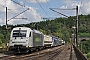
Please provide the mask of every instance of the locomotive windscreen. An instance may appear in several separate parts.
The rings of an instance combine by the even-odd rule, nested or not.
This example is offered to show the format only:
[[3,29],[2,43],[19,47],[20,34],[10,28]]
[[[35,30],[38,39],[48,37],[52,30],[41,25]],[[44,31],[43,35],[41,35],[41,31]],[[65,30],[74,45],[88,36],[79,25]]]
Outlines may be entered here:
[[13,37],[26,37],[27,30],[13,30]]

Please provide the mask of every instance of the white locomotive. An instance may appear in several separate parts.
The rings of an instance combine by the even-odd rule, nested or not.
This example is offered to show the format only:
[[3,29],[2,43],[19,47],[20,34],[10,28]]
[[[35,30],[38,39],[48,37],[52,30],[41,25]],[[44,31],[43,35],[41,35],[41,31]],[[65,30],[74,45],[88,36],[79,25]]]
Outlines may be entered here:
[[33,30],[27,27],[18,27],[14,28],[11,32],[10,41],[10,50],[11,50],[15,51],[19,53],[24,52],[29,52],[29,51],[32,47],[43,46],[43,37],[44,37],[42,33],[36,30]]
[[28,28],[29,27],[15,27],[17,28],[13,28],[11,32],[10,41],[10,50],[11,50],[17,53],[30,52],[32,50],[36,50],[47,47],[60,45],[63,43],[59,40],[61,39],[57,39],[53,37],[45,35],[42,35],[44,34],[40,32],[40,31]]

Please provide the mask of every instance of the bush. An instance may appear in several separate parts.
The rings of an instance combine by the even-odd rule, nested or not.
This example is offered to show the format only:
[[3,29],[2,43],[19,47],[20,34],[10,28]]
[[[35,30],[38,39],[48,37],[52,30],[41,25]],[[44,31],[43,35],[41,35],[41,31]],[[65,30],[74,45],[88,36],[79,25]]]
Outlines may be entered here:
[[90,60],[90,53],[88,53],[87,56],[88,59]]

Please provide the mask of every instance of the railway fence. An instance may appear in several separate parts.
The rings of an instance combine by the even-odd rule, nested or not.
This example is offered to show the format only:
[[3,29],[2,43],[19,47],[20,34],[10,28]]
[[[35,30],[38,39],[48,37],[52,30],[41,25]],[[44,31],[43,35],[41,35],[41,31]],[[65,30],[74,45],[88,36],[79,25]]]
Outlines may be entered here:
[[79,49],[74,46],[76,45],[73,45],[74,50],[76,55],[77,60],[88,60]]

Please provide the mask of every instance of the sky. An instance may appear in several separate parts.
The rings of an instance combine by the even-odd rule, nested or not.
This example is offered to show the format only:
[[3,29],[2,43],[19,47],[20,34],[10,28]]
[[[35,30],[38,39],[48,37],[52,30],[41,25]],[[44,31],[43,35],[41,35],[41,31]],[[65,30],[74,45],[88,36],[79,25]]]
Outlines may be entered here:
[[76,8],[77,5],[79,9],[77,10],[79,10],[78,14],[82,14],[85,15],[90,14],[90,0],[0,0],[0,25],[5,25],[6,23],[6,6],[7,8],[7,13],[8,11],[7,16],[7,21],[8,21],[7,23],[11,25],[20,24],[26,24],[30,23],[35,22],[45,21],[46,20],[42,18],[44,18],[51,19],[61,17],[65,17],[49,9],[51,8],[56,11],[57,11],[67,16],[74,16],[76,15],[76,11],[75,9],[73,10],[60,10],[63,9],[71,9]]

